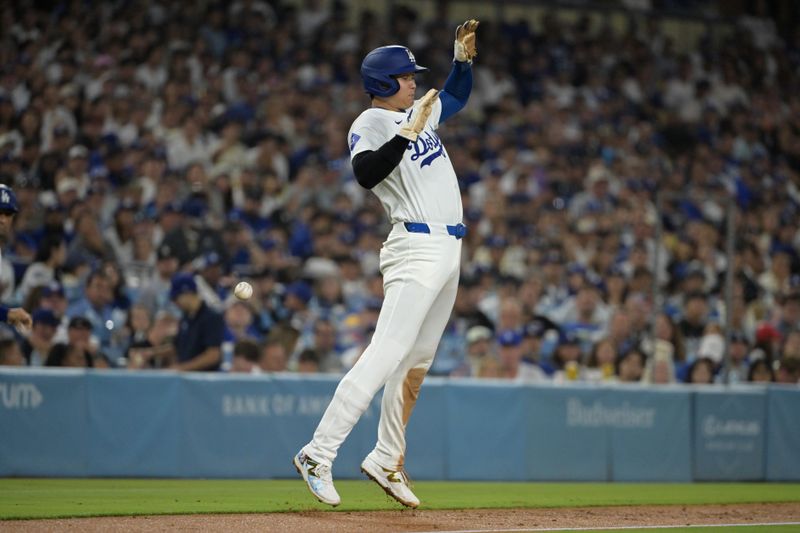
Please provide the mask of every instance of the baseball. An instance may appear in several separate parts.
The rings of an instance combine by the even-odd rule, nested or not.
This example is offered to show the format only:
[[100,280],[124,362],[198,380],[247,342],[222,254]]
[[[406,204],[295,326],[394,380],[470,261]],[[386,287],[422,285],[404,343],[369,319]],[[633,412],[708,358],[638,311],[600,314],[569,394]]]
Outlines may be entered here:
[[253,291],[253,287],[249,283],[245,281],[241,281],[235,286],[234,290],[234,294],[238,299],[243,300],[248,300],[252,295]]

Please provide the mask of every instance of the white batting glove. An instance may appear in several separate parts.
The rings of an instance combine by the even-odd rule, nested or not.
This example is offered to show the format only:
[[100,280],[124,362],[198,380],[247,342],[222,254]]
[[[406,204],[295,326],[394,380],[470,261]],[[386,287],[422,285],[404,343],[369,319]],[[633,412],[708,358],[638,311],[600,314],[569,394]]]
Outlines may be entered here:
[[458,26],[454,45],[454,57],[456,61],[472,63],[473,58],[477,55],[476,44],[476,37],[475,32],[480,22],[474,19],[470,19],[463,24]]
[[417,140],[418,136],[424,128],[430,115],[435,100],[438,95],[439,91],[435,89],[430,89],[420,100],[418,104],[413,110],[406,123],[400,129],[397,134],[413,142]]

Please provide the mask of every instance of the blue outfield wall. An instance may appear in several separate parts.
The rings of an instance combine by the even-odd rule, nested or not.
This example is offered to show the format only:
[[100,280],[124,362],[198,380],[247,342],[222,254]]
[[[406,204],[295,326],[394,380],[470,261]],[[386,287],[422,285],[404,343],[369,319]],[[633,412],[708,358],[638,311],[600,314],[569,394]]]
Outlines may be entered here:
[[[428,378],[408,427],[406,469],[417,479],[486,480],[686,481],[699,480],[800,480],[800,388],[720,387],[529,386],[496,382]],[[338,383],[336,377],[285,375],[266,376],[34,369],[0,369],[0,476],[278,478],[295,476],[290,457],[310,438]],[[359,478],[359,463],[375,443],[380,402],[377,397],[342,447],[333,470],[337,478]]]

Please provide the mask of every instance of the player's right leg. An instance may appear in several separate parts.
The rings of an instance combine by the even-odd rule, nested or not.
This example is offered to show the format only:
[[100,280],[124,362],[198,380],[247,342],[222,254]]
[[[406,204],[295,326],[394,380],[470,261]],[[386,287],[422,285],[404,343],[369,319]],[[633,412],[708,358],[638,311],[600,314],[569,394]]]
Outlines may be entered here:
[[433,360],[439,341],[450,316],[458,287],[458,272],[456,271],[451,280],[447,283],[431,306],[421,328],[414,346],[404,362],[388,380],[384,389],[378,432],[378,440],[374,450],[366,457],[361,466],[362,472],[375,482],[388,494],[404,505],[414,508],[421,503],[412,490],[404,466],[406,445],[405,432],[408,421],[415,406],[423,380]]
[[[325,476],[314,475],[321,469],[314,467],[305,469],[298,467],[312,493],[320,500],[333,505],[335,491],[329,470],[341,445],[369,405],[373,397],[406,358],[414,345],[428,310],[441,290],[419,283],[419,276],[412,275],[414,260],[400,262],[396,269],[384,269],[385,282],[385,298],[371,343],[353,367],[342,379],[314,434],[313,439],[300,452],[295,459],[302,465],[301,457],[323,467],[321,471]],[[323,492],[332,496],[324,496]]]

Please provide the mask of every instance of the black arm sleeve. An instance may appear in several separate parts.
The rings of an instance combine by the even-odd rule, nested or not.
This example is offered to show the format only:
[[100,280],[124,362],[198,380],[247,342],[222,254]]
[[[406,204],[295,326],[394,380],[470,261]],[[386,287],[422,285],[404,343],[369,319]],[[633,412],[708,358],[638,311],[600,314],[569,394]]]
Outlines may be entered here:
[[396,135],[375,151],[365,151],[358,154],[353,158],[352,163],[355,176],[359,184],[366,189],[371,189],[385,179],[400,162],[409,142],[406,138]]

